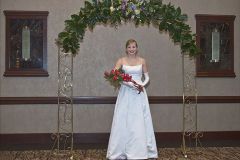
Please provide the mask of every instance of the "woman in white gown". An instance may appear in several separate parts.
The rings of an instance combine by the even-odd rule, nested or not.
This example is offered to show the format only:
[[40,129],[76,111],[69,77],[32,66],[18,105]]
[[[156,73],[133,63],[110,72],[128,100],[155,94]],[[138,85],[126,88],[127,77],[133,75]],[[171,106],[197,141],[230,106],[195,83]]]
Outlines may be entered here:
[[[149,79],[147,68],[145,60],[137,55],[137,43],[134,39],[129,39],[126,44],[126,50],[127,56],[123,57],[118,60],[116,64],[115,69],[122,68],[125,72],[132,76],[132,79],[138,83],[140,87],[136,87],[130,82],[125,82],[121,85],[117,99],[114,114],[109,142],[107,153],[107,159],[114,160],[129,159],[154,159],[158,157],[158,155],[154,133],[151,115],[149,107],[148,98],[144,86],[148,83]],[[142,77],[143,73],[145,78],[143,82]]]

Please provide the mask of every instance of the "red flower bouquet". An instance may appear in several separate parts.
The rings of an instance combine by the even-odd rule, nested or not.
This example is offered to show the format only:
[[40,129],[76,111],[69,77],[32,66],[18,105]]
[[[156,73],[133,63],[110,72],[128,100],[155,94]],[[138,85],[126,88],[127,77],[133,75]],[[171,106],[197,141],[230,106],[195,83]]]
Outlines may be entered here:
[[143,91],[143,90],[142,86],[136,83],[129,74],[123,73],[125,72],[121,69],[113,69],[109,72],[105,72],[104,74],[104,78],[108,81],[109,81],[111,85],[113,85],[115,89],[119,89],[121,85],[122,82],[126,82],[133,83],[133,86],[137,88],[136,89],[140,92],[139,93]]

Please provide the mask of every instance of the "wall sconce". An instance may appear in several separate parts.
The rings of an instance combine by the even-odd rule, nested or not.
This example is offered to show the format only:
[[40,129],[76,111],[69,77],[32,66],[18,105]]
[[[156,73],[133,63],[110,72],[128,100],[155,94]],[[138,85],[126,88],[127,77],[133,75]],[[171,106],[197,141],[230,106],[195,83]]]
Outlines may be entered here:
[[212,51],[211,58],[210,62],[214,63],[219,62],[220,58],[220,32],[218,32],[217,28],[215,28],[212,33]]
[[24,26],[22,30],[22,57],[26,62],[29,58],[30,60],[30,30],[28,26]]

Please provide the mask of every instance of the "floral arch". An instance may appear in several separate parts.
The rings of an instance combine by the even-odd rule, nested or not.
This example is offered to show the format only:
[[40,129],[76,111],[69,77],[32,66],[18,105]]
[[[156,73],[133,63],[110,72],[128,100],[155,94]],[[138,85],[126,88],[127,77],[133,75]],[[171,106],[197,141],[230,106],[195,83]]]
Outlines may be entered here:
[[[57,45],[59,46],[58,67],[58,132],[53,135],[55,142],[53,147],[57,145],[57,153],[61,149],[60,142],[63,141],[63,148],[73,150],[73,87],[72,83],[73,77],[72,75],[73,71],[73,55],[77,55],[80,45],[84,38],[85,32],[88,29],[92,30],[97,25],[102,24],[106,25],[108,24],[116,28],[121,24],[133,21],[136,26],[153,24],[160,31],[169,33],[169,35],[173,41],[175,43],[179,44],[181,49],[181,54],[193,57],[200,53],[195,40],[195,34],[193,34],[189,25],[184,22],[187,20],[187,15],[181,13],[181,9],[179,7],[175,8],[171,3],[163,5],[162,0],[91,0],[93,2],[85,1],[85,7],[80,9],[79,13],[71,15],[70,19],[65,21],[65,29],[58,34]],[[184,129],[185,123],[183,126],[183,153],[186,157],[185,140],[185,136],[188,136],[186,126]],[[187,102],[191,103],[189,97],[185,96],[185,91],[183,91],[183,111]],[[189,81],[189,77],[184,80],[182,81]],[[195,90],[194,86],[189,90]],[[183,114],[184,123],[186,118]],[[198,134],[197,130],[194,135]],[[191,86],[188,82],[187,86]],[[67,57],[69,57],[67,61]]]
[[85,1],[85,7],[80,9],[80,13],[71,15],[71,19],[65,21],[65,28],[63,32],[59,33],[58,37],[57,42],[63,52],[67,53],[69,52],[76,56],[80,47],[80,42],[83,41],[84,35],[88,27],[91,31],[97,24],[109,24],[117,28],[121,23],[125,22],[133,21],[136,26],[143,25],[148,25],[152,24],[156,27],[161,31],[168,32],[174,43],[180,44],[182,53],[192,56],[196,56],[199,51],[196,45],[195,36],[191,31],[191,28],[188,24],[184,23],[187,19],[187,15],[181,13],[180,7],[175,8],[171,3],[167,4],[163,4],[161,0],[91,0],[93,2]]

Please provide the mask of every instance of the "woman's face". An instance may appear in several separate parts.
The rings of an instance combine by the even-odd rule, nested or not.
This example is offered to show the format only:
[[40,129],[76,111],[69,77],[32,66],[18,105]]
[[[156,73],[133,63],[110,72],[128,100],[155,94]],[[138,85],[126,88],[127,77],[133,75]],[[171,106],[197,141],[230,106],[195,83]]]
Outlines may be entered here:
[[132,42],[134,43],[130,43],[127,47],[126,50],[128,55],[136,55],[137,51],[137,48],[136,43]]

